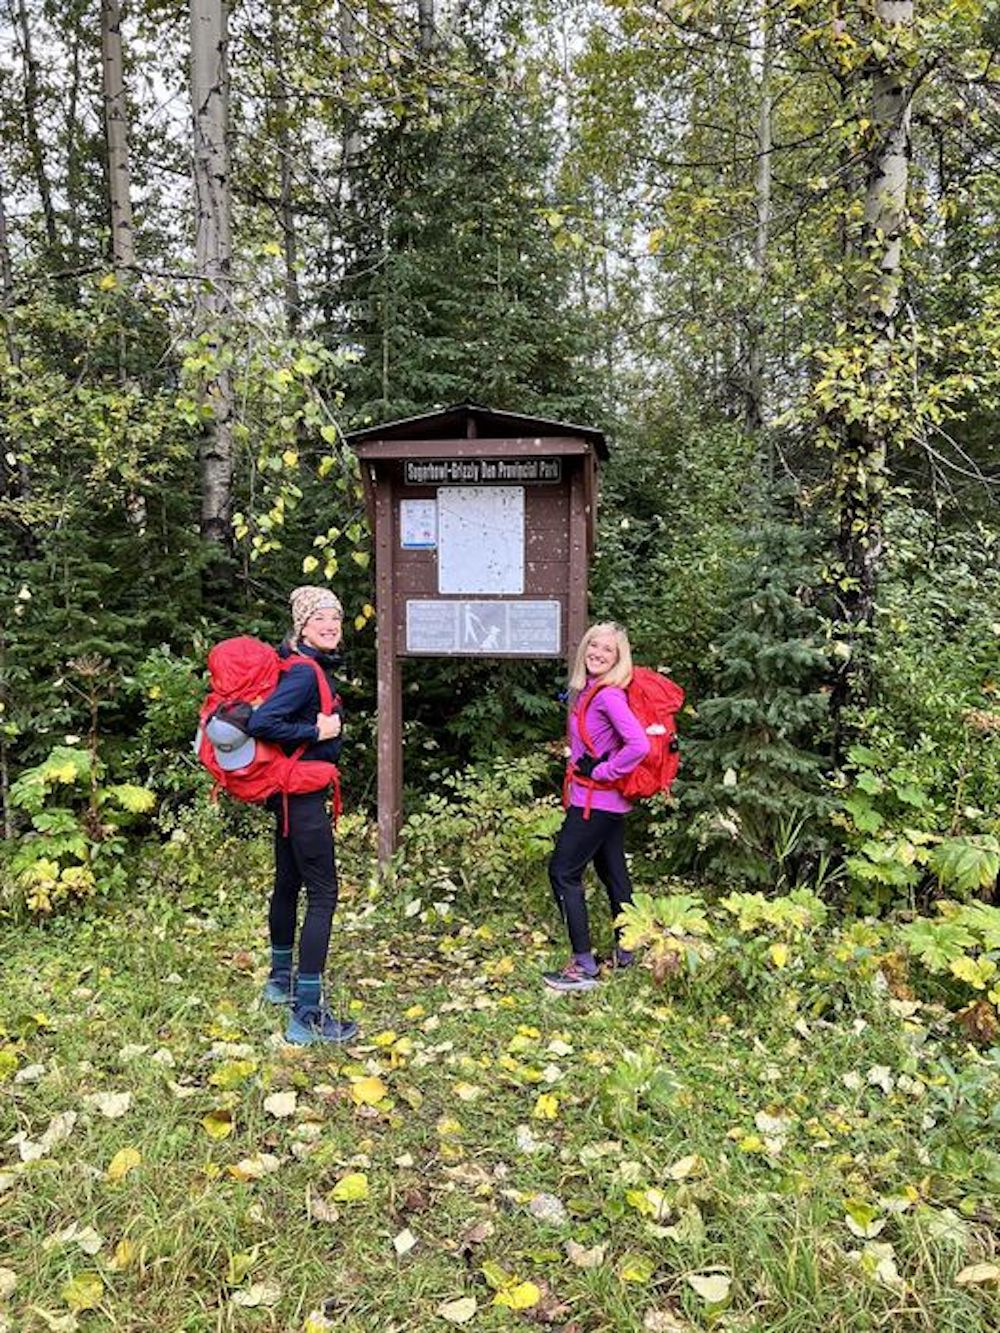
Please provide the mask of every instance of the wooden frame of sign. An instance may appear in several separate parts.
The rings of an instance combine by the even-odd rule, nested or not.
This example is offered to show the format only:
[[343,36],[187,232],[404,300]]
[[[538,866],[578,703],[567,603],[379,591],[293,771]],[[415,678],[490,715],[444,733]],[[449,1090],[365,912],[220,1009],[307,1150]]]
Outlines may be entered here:
[[402,658],[423,656],[544,657],[569,659],[586,627],[588,565],[594,547],[597,462],[609,456],[603,434],[594,429],[467,404],[351,433],[346,439],[359,458],[375,549],[378,697],[378,798],[379,862],[384,869],[395,849],[402,816]]

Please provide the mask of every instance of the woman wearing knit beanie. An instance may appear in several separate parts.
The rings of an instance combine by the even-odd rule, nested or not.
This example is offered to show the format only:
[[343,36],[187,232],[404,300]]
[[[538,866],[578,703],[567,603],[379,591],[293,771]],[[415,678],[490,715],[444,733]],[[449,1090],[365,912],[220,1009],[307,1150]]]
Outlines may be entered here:
[[[269,914],[271,969],[264,991],[265,1001],[292,1006],[285,1039],[296,1044],[349,1042],[357,1033],[357,1024],[333,1014],[324,1001],[322,984],[338,890],[332,825],[326,809],[326,790],[287,796],[287,824],[282,796],[271,797],[267,803],[276,815],[274,843],[275,876]],[[328,589],[315,586],[297,587],[290,596],[292,630],[279,652],[284,657],[313,658],[327,676],[335,702],[334,711],[323,714],[315,668],[306,661],[285,668],[273,693],[253,713],[247,728],[251,735],[277,743],[289,754],[305,744],[303,759],[336,762],[341,749],[342,715],[334,673],[340,664],[343,611],[339,599]],[[293,973],[298,901],[303,884],[306,890],[306,910],[298,942],[297,970]]]

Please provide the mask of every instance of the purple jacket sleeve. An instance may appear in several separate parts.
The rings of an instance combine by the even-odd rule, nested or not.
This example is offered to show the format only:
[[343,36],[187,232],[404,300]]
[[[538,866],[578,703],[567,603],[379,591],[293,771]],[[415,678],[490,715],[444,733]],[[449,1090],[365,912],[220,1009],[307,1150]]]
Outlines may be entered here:
[[645,731],[628,706],[624,691],[616,688],[605,688],[598,692],[588,712],[588,726],[590,713],[594,711],[602,715],[620,741],[620,746],[612,749],[607,761],[598,764],[593,771],[592,777],[600,781],[611,781],[624,776],[636,768],[649,751],[650,743]]

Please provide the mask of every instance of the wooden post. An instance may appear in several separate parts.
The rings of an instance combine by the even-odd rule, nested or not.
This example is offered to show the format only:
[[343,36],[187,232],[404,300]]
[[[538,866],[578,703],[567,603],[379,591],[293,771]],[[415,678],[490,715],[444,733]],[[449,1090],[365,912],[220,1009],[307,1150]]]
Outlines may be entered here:
[[586,507],[583,470],[581,466],[573,471],[569,495],[569,562],[566,639],[566,655],[571,663],[577,647],[586,629],[587,621],[587,587],[589,514]]
[[[402,711],[401,666],[396,650],[394,618],[390,612],[379,616],[377,646],[377,747],[378,857],[380,872],[385,873],[396,847],[400,819],[402,788]],[[391,474],[383,472],[372,480],[375,508],[376,574],[377,603],[380,608],[392,608],[393,504],[393,486]]]

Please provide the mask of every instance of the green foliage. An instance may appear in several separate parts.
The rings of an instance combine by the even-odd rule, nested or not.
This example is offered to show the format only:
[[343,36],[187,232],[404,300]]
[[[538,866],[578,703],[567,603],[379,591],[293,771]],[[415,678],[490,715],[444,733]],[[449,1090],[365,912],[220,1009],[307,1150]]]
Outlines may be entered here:
[[133,783],[104,783],[104,768],[93,752],[63,745],[55,747],[44,762],[23,772],[8,794],[12,808],[23,810],[30,818],[30,831],[19,839],[4,858],[10,881],[0,901],[4,913],[47,916],[78,901],[106,893],[123,883],[125,875],[122,860],[128,847],[127,835],[155,805],[154,792]]
[[939,919],[921,918],[901,927],[899,934],[904,945],[928,972],[949,977],[963,985],[965,997],[984,994],[993,1005],[1000,1007],[1000,987],[996,983],[1000,954],[1000,909],[983,903],[958,903],[945,900],[937,903]]
[[537,792],[548,776],[547,757],[537,754],[488,766],[473,767],[442,779],[441,790],[427,797],[421,810],[407,817],[402,830],[397,880],[423,885],[423,893],[440,902],[456,902],[464,909],[484,910],[491,901],[522,894],[525,886],[541,880],[542,861],[562,820],[562,812],[551,797],[537,797]]
[[684,769],[677,790],[682,820],[681,833],[690,857],[713,874],[787,886],[803,875],[822,845],[820,817],[827,808],[818,743],[822,738],[828,699],[822,688],[827,662],[818,613],[810,606],[806,534],[789,523],[771,520],[752,533],[749,554],[737,569],[733,599],[711,650],[714,693],[697,703],[695,721],[684,729]]
[[661,978],[683,967],[688,974],[693,974],[702,962],[713,955],[711,944],[712,927],[707,917],[704,904],[688,893],[654,897],[638,891],[632,904],[625,905],[615,923],[621,930],[620,943],[627,949],[649,948],[655,975]]

